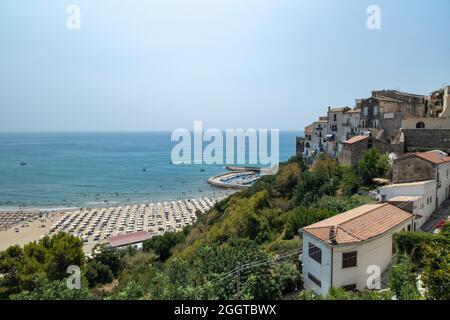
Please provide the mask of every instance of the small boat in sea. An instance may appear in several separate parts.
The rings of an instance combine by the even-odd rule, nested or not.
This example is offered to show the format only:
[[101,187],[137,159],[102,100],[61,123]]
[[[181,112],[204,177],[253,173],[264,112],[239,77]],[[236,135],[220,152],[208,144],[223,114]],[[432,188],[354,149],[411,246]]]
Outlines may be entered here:
[[205,169],[200,169],[201,172],[205,172]]
[[143,168],[142,171],[145,172],[148,170],[145,168]]
[[21,162],[20,164],[21,166],[25,166],[28,164],[25,162]]

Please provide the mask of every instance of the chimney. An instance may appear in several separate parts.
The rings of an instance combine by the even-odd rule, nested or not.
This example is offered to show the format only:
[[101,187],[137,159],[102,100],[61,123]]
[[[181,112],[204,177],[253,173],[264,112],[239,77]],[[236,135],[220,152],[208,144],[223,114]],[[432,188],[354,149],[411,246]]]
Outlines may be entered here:
[[336,235],[334,226],[330,226],[329,231],[329,237],[330,241],[332,244],[336,244]]

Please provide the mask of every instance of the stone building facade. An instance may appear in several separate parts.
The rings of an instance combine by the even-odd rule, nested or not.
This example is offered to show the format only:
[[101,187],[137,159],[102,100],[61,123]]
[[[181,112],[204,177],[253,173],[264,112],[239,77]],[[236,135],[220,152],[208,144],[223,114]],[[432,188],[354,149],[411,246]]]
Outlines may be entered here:
[[375,149],[382,154],[389,153],[390,149],[389,144],[385,143],[385,142],[370,136],[359,135],[352,138],[344,142],[343,143],[342,151],[338,157],[339,162],[351,166],[356,166],[364,153],[366,151],[370,149]]
[[434,129],[402,129],[405,139],[405,149],[407,152],[422,151],[441,150],[445,152],[450,153],[450,129],[432,128]]
[[450,158],[447,154],[440,151],[428,151],[430,152],[413,153],[407,154],[395,160],[393,166],[393,184],[416,183],[419,181],[435,181],[431,190],[435,200],[434,204],[436,209],[447,199],[450,197]]
[[296,155],[303,155],[305,151],[305,138],[303,137],[296,137]]
[[355,146],[347,141],[358,135],[371,136],[380,149],[388,153],[394,153],[399,156],[406,152],[417,150],[422,150],[442,149],[450,152],[450,111],[448,107],[450,103],[449,93],[450,87],[446,87],[433,93],[429,96],[407,93],[396,90],[385,90],[373,91],[371,97],[364,99],[357,99],[355,108],[344,107],[340,108],[333,108],[329,107],[327,117],[320,117],[319,122],[323,125],[325,118],[327,119],[326,130],[322,127],[318,132],[316,122],[307,127],[312,133],[306,133],[305,148],[304,154],[308,157],[313,157],[322,152],[327,152],[332,156],[342,160],[346,163],[353,163],[358,155],[350,155],[353,149],[365,148],[363,140],[358,140]]

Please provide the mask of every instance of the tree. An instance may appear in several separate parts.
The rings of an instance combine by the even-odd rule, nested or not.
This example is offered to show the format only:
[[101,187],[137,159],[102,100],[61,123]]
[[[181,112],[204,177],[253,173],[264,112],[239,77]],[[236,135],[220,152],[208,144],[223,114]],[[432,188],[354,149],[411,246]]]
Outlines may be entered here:
[[308,205],[312,204],[317,201],[321,198],[326,195],[334,196],[338,187],[339,177],[334,175],[334,170],[330,171],[327,171],[321,168],[314,171],[309,170],[303,173],[302,177],[294,192],[293,206],[304,205]]
[[80,267],[84,265],[85,261],[85,257],[82,249],[83,247],[81,240],[71,235],[64,233],[59,233],[52,237],[45,237],[38,243],[46,249],[45,265],[47,275],[50,280],[55,280],[62,279],[67,276],[67,268],[72,265],[75,265]]
[[38,242],[32,242],[24,246],[23,250],[17,246],[11,247],[0,253],[0,271],[4,277],[4,284],[10,294],[24,290],[32,292],[36,285],[36,279],[47,278],[50,280],[60,280],[67,277],[67,268],[72,265],[82,268],[85,262],[84,254],[82,248],[82,242],[78,239],[70,235],[64,233],[60,233],[51,237],[45,237]]
[[153,250],[159,257],[161,261],[167,260],[170,256],[170,251],[175,245],[184,240],[185,236],[182,232],[167,232],[160,236],[156,236],[150,239],[143,242],[143,250],[147,252]]
[[4,251],[0,253],[0,274],[2,274],[2,287],[4,287],[7,295],[16,292],[20,291],[19,286],[19,279],[18,275],[20,272],[21,267],[21,263],[23,259],[24,254],[23,250],[20,246],[16,245],[17,246],[11,246]]
[[425,253],[424,262],[425,267],[421,279],[425,288],[425,295],[427,299],[436,300],[450,300],[450,250],[448,246],[441,246],[437,244],[432,245],[426,245],[424,249]]
[[363,153],[363,157],[358,163],[358,173],[364,185],[369,186],[373,186],[373,179],[383,177],[389,169],[389,160],[388,156],[380,154],[378,150],[374,149],[369,149]]
[[87,263],[86,268],[86,277],[91,288],[97,285],[98,284],[103,284],[110,283],[113,279],[113,273],[109,267],[95,260],[91,260]]
[[95,250],[94,257],[93,255],[93,260],[108,267],[112,271],[113,276],[117,276],[120,272],[123,267],[122,254],[118,249],[107,246],[102,246],[99,250]]
[[13,300],[82,300],[91,299],[92,295],[88,289],[87,281],[83,276],[82,278],[81,289],[72,289],[68,288],[66,283],[66,279],[56,280],[51,281],[46,276],[42,276],[35,279],[34,289],[30,290],[25,290],[21,292],[10,297]]
[[286,164],[281,166],[278,173],[275,178],[274,187],[278,194],[285,197],[290,197],[292,193],[293,189],[297,184],[299,180],[301,173],[301,169],[298,163],[294,162],[290,162],[292,163]]
[[394,240],[399,254],[405,254],[409,256],[413,264],[418,268],[424,268],[426,260],[425,257],[425,250],[427,246],[435,244],[444,247],[448,247],[450,244],[450,238],[444,234],[434,234],[422,232],[408,232],[404,231],[394,235]]
[[340,190],[342,195],[348,197],[353,195],[358,192],[360,185],[360,180],[359,178],[351,167],[342,165],[339,167],[339,171],[341,178],[339,186],[339,190]]
[[419,299],[420,295],[417,286],[417,276],[414,270],[414,266],[410,259],[407,255],[400,255],[397,259],[396,263],[392,266],[389,275],[389,286],[392,291],[398,299],[404,300],[408,300]]

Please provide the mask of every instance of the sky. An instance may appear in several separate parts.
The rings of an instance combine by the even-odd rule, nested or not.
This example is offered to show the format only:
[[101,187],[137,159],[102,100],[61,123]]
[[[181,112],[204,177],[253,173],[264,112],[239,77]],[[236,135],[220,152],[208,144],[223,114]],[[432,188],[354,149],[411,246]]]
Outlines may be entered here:
[[[203,121],[204,128],[232,129],[262,128],[288,130],[300,130],[326,112],[328,106],[353,106],[356,98],[369,97],[372,90],[389,88],[415,93],[427,94],[450,82],[450,0],[222,0],[1,0],[0,5],[0,132],[41,131],[139,131],[191,129],[195,120]],[[381,10],[381,30],[369,30],[366,24],[369,5],[377,5]],[[72,4],[80,7],[80,30],[67,29],[67,7]]]

